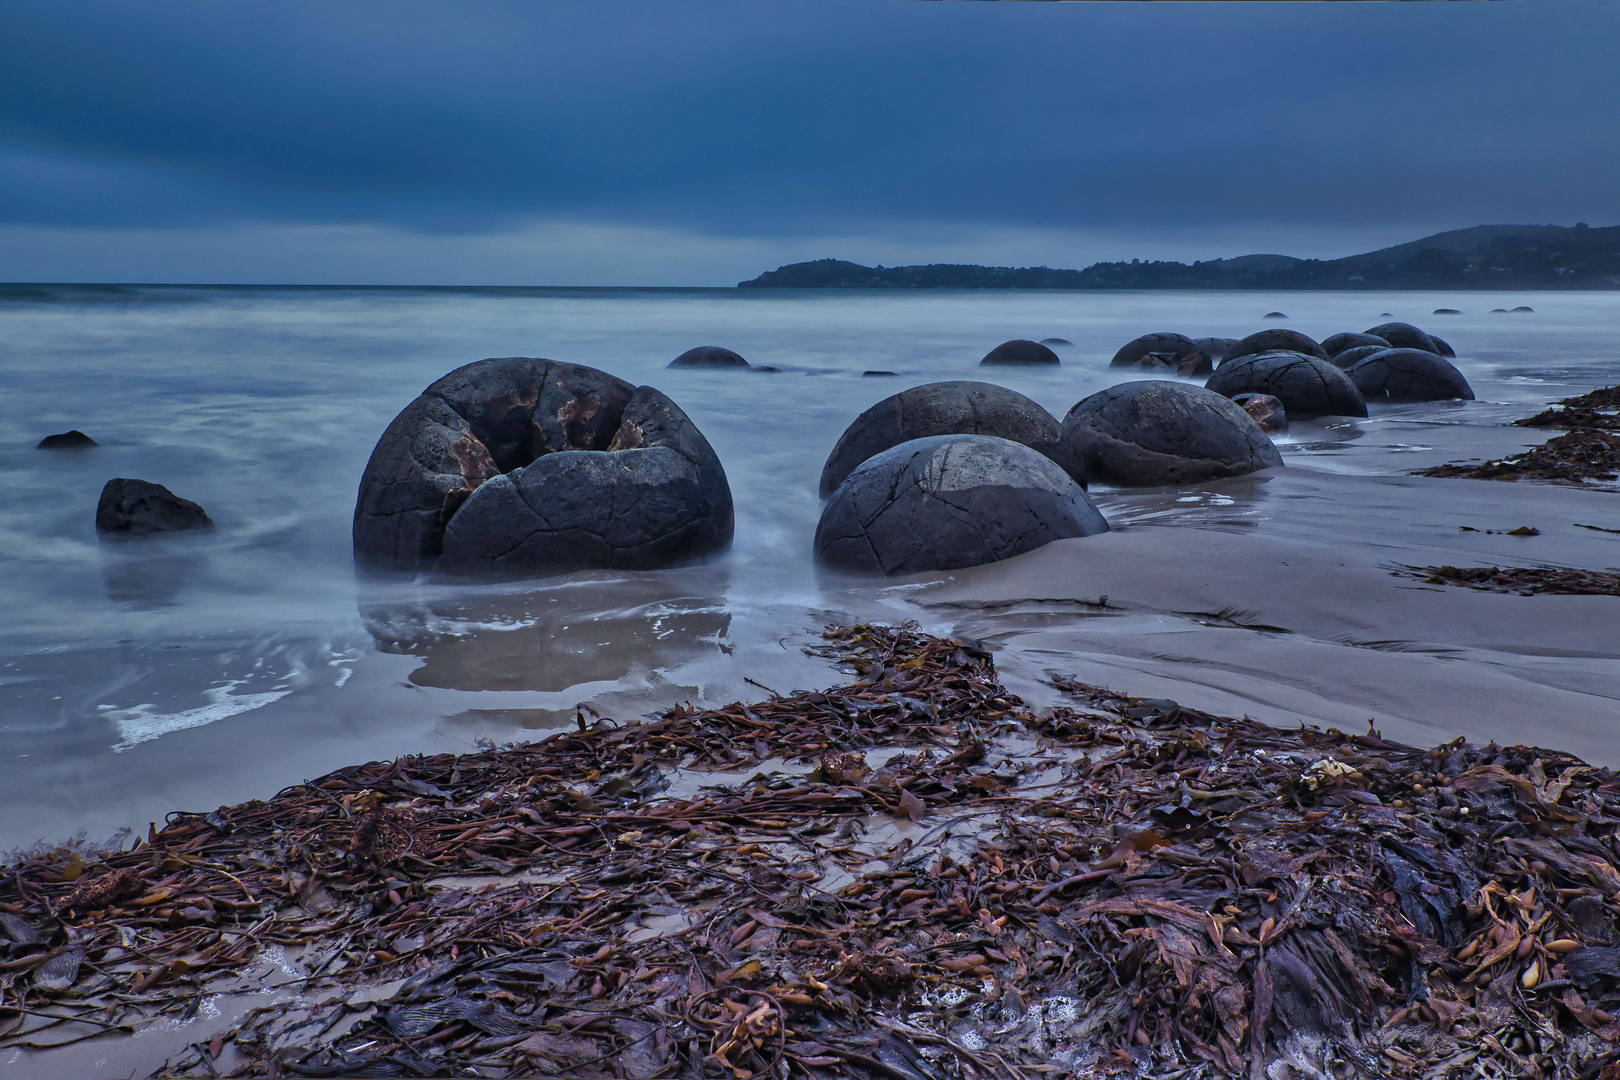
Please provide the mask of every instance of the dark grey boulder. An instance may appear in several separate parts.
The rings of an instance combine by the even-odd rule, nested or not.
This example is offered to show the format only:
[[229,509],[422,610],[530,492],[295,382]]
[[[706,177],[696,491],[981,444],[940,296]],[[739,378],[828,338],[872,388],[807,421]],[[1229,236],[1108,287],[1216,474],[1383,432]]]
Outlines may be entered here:
[[1084,463],[1088,476],[1132,486],[1175,484],[1235,476],[1282,464],[1282,457],[1253,419],[1239,405],[1206,389],[1172,381],[1147,380],[1116,385],[1085,398],[1071,409],[1063,423],[1063,437],[1073,455]]
[[1321,345],[1304,334],[1286,328],[1273,328],[1254,333],[1242,339],[1227,351],[1221,362],[1224,366],[1246,356],[1278,351],[1290,351],[1312,356],[1325,361],[1329,358]]
[[1279,311],[1273,311],[1265,314],[1262,318],[1271,319],[1286,319],[1289,317],[1286,314]]
[[1506,308],[1493,308],[1489,313],[1508,313]]
[[749,368],[749,364],[743,357],[731,350],[712,345],[692,348],[683,353],[668,364],[667,368]]
[[214,523],[199,504],[177,496],[165,486],[138,479],[116,478],[107,482],[99,498],[95,523],[100,534],[142,534],[213,528]]
[[1050,348],[1037,342],[1023,339],[1016,339],[1002,343],[985,355],[980,361],[980,365],[1036,365],[1045,364],[1056,365],[1060,363],[1060,359]]
[[1041,406],[1021,393],[993,384],[971,381],[949,381],[913,387],[878,402],[855,419],[842,434],[825,462],[819,485],[820,497],[827,498],[860,463],[894,446],[920,438],[958,434],[987,435],[1021,443],[1054,460],[1083,487],[1085,483],[1085,469],[1066,451],[1059,422]]
[[1367,402],[1414,402],[1453,399],[1473,400],[1475,395],[1461,372],[1444,358],[1426,350],[1402,348],[1385,350],[1362,359],[1345,372]]
[[1457,315],[1462,313],[1459,309],[1449,308],[1437,308],[1431,313],[1437,315]]
[[1242,357],[1223,364],[1205,384],[1206,388],[1229,398],[1241,393],[1263,393],[1279,398],[1291,420],[1307,420],[1326,415],[1367,417],[1366,404],[1356,387],[1341,370],[1324,360],[1293,352],[1277,352]]
[[1056,337],[1045,338],[1040,340],[1039,344],[1050,346],[1072,346],[1073,342],[1063,338]]
[[1060,539],[1088,536],[1107,531],[1107,523],[1081,487],[1050,459],[1019,443],[982,435],[946,435],[908,441],[867,459],[840,484],[823,510],[813,543],[817,559],[825,565],[849,571],[892,575],[963,568],[1007,559]]
[[1351,348],[1367,346],[1376,346],[1380,348],[1392,347],[1388,341],[1375,335],[1351,333],[1337,333],[1321,341],[1321,347],[1329,359],[1335,359],[1339,353]]
[[1193,343],[1211,357],[1212,361],[1218,364],[1230,349],[1237,345],[1238,339],[1232,338],[1205,337],[1193,339]]
[[1342,369],[1347,369],[1356,362],[1375,353],[1385,351],[1391,347],[1387,345],[1363,345],[1348,348],[1334,355],[1330,361],[1333,365]]
[[[508,513],[494,513],[499,497],[492,491],[475,515],[459,525],[456,573],[538,574],[592,566],[663,566],[723,550],[733,534],[733,509],[724,472],[708,443],[674,403],[651,387],[638,387],[596,369],[541,358],[486,359],[451,372],[406,406],[380,438],[361,480],[353,524],[356,562],[371,569],[411,572],[427,568],[446,551],[447,527],[460,518],[488,482],[498,480],[542,508],[526,514],[507,503]],[[490,523],[488,536],[473,526],[474,519]],[[555,488],[543,491],[547,477],[557,477]],[[603,515],[623,518],[608,528]],[[534,536],[510,533],[524,527]]]
[[1452,346],[1437,335],[1429,334],[1430,338],[1436,348],[1438,355],[1449,358],[1455,358],[1456,354]]
[[866,370],[862,373],[864,377],[891,377],[896,376],[896,372],[885,370]]
[[81,431],[74,429],[67,432],[52,434],[41,439],[36,445],[36,449],[70,449],[94,447],[99,445],[94,439]]
[[1534,311],[1533,307],[1526,305],[1521,305],[1513,308],[1509,309],[1510,313],[1533,313]]
[[1391,322],[1382,324],[1365,331],[1368,334],[1383,338],[1393,348],[1414,348],[1437,354],[1433,341],[1426,332],[1411,324],[1402,322]]
[[1110,368],[1127,369],[1189,377],[1204,377],[1214,370],[1214,363],[1210,355],[1191,339],[1179,333],[1160,332],[1140,336],[1119,349],[1110,362]]
[[1244,410],[1267,435],[1282,433],[1287,431],[1288,421],[1285,408],[1280,400],[1268,394],[1245,393],[1237,395],[1230,400]]

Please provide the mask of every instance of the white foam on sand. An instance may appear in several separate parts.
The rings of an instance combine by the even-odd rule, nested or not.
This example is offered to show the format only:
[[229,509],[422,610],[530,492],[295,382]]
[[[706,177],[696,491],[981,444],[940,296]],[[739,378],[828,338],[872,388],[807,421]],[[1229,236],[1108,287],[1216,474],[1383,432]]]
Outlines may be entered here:
[[112,747],[114,752],[122,752],[140,744],[174,732],[207,725],[229,717],[258,709],[282,699],[292,693],[294,688],[289,686],[259,693],[238,695],[232,692],[248,680],[228,680],[203,690],[209,704],[178,712],[162,713],[154,711],[152,703],[145,703],[123,709],[107,709],[103,715],[115,723],[122,739]]

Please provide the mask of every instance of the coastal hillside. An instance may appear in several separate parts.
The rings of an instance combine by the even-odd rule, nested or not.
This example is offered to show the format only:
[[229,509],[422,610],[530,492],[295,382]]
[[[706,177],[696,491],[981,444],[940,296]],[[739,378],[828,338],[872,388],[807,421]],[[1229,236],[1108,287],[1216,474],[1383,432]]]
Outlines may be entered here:
[[1570,227],[1547,225],[1484,225],[1445,232],[1389,248],[1333,260],[1301,259],[1283,255],[1259,254],[1187,264],[1170,261],[1099,262],[1084,269],[1018,268],[955,264],[874,268],[834,258],[790,264],[738,284],[740,288],[1218,289],[1620,289],[1620,226],[1592,228],[1583,223]]

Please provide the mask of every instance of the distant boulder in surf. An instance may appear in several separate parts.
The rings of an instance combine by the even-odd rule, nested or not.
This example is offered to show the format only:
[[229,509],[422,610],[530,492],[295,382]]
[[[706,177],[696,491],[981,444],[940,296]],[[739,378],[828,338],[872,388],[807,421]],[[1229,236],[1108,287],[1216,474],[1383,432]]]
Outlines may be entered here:
[[1461,372],[1444,358],[1430,351],[1412,348],[1383,350],[1357,362],[1345,372],[1367,402],[1416,402],[1453,399],[1473,400],[1475,395]]
[[1077,482],[1050,459],[1019,443],[980,435],[944,435],[904,442],[864,461],[837,488],[823,510],[813,543],[817,560],[827,566],[854,572],[893,575],[962,568],[995,562],[1031,551],[1055,540],[1095,535],[1109,530],[1106,521]]
[[1060,359],[1050,348],[1037,342],[1024,339],[1016,339],[1002,343],[985,355],[980,361],[980,365],[1060,365]]
[[1449,308],[1437,308],[1431,313],[1437,315],[1458,315],[1462,313],[1459,309]]
[[444,573],[465,576],[533,576],[585,568],[651,569],[694,560],[728,547],[735,529],[732,499],[724,471],[708,442],[675,403],[654,388],[634,386],[597,369],[543,359],[517,357],[485,360],[464,366],[435,382],[399,414],[380,438],[362,477],[353,521],[356,562],[369,569],[415,572],[438,562]]
[[75,429],[66,432],[48,435],[40,440],[36,445],[36,449],[69,449],[94,447],[99,445],[96,440],[79,430]]
[[1391,348],[1413,348],[1437,354],[1438,350],[1427,333],[1412,324],[1403,322],[1389,322],[1369,329],[1365,333],[1382,338],[1389,342]]
[[841,435],[824,464],[819,485],[820,497],[827,498],[860,463],[898,444],[926,437],[961,434],[993,436],[1022,444],[1056,461],[1082,488],[1086,482],[1083,467],[1065,451],[1060,423],[1037,402],[1013,390],[990,383],[970,381],[948,381],[913,387],[879,401],[856,418]]
[[1325,361],[1329,358],[1321,345],[1306,335],[1290,329],[1274,328],[1253,333],[1240,340],[1224,354],[1222,364],[1228,364],[1242,357],[1276,351],[1290,351],[1312,356]]
[[1229,400],[1244,410],[1267,435],[1283,433],[1287,431],[1288,425],[1286,411],[1281,401],[1275,397],[1268,394],[1246,393],[1237,395]]
[[1279,311],[1273,311],[1265,314],[1262,318],[1271,319],[1287,319],[1289,316]]
[[1205,384],[1206,388],[1227,397],[1245,393],[1266,393],[1281,400],[1290,420],[1310,420],[1326,415],[1367,417],[1367,408],[1360,392],[1343,371],[1324,360],[1294,352],[1274,352],[1248,356],[1223,364]]
[[1212,361],[1218,364],[1230,349],[1236,345],[1239,339],[1211,337],[1201,337],[1203,338],[1192,339],[1194,344],[1211,357]]
[[1347,333],[1333,334],[1321,342],[1321,347],[1329,359],[1334,359],[1342,352],[1348,349],[1365,346],[1376,346],[1380,348],[1391,348],[1390,343],[1381,337],[1369,334]]
[[1509,309],[1511,313],[1533,313],[1534,311],[1533,307],[1526,305],[1522,305]]
[[886,370],[866,370],[861,374],[865,377],[893,377],[897,375],[897,372]]
[[1049,346],[1072,346],[1073,342],[1063,338],[1056,337],[1045,338],[1040,340],[1039,344]]
[[131,535],[213,528],[214,523],[199,504],[178,496],[165,486],[134,478],[115,478],[107,482],[99,498],[95,522],[98,533]]
[[1507,313],[1507,309],[1503,308],[1493,308],[1489,313]]
[[1456,354],[1452,346],[1437,335],[1431,334],[1429,336],[1436,348],[1439,355],[1450,358],[1455,358]]
[[1158,332],[1140,336],[1119,349],[1110,362],[1110,368],[1135,370],[1186,377],[1203,377],[1214,371],[1214,363],[1210,355],[1191,339],[1179,333]]
[[1129,486],[1177,484],[1234,476],[1282,464],[1282,458],[1267,436],[1245,410],[1219,394],[1196,386],[1161,380],[1146,380],[1120,384],[1084,398],[1072,408],[1063,421],[1063,437],[1072,454],[1083,462],[1089,476]]
[[1376,353],[1388,350],[1391,346],[1385,345],[1362,345],[1345,349],[1337,354],[1333,355],[1330,361],[1333,365],[1345,371],[1356,362]]
[[667,368],[749,368],[748,361],[732,350],[717,346],[708,345],[691,348],[667,364]]

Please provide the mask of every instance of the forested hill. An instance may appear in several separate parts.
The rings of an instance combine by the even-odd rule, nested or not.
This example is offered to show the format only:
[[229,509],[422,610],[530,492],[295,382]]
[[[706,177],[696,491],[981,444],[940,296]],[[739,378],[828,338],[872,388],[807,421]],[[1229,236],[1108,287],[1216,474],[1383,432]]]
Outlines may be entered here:
[[1081,270],[944,264],[876,268],[834,259],[790,264],[738,284],[743,288],[823,287],[827,288],[1198,289],[1620,289],[1620,226],[1593,228],[1580,224],[1570,227],[1547,225],[1486,225],[1442,233],[1397,246],[1334,260],[1301,259],[1280,255],[1253,255],[1188,264],[1162,261],[1100,262]]

